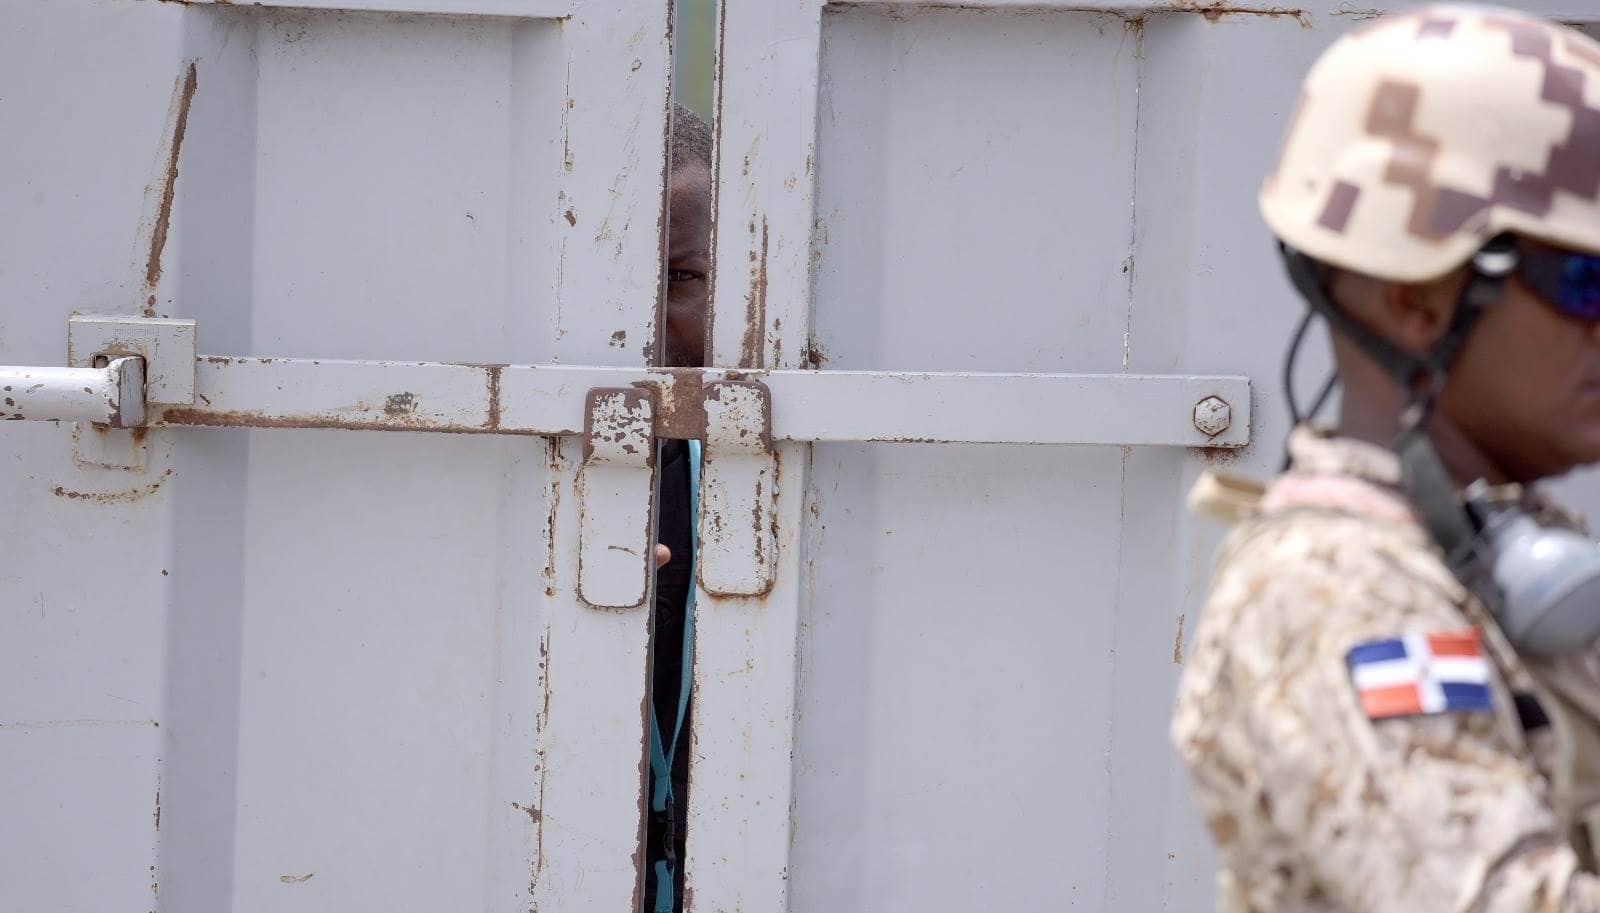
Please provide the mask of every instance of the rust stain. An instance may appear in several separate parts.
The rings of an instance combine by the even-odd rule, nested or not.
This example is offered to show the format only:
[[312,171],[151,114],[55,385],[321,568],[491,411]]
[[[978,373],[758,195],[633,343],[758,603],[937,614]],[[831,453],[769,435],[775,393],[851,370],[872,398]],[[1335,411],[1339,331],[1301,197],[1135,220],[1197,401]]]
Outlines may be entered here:
[[1186,617],[1183,613],[1178,616],[1177,629],[1173,650],[1173,663],[1181,665],[1183,661],[1183,657],[1182,653],[1185,618]]
[[284,884],[293,884],[306,882],[315,877],[315,872],[302,875],[295,875],[285,874],[279,876],[279,881]]
[[[560,438],[550,437],[547,441],[547,464],[551,474],[549,507],[546,535],[547,558],[543,573],[545,580],[545,593],[547,597],[555,597],[557,524],[557,518],[560,502],[560,477],[563,467],[560,452]],[[541,654],[545,651],[541,642]]]
[[1273,6],[1269,7],[1243,6],[1220,0],[1210,2],[1198,2],[1198,0],[1179,0],[1168,11],[1197,13],[1209,22],[1216,23],[1226,16],[1243,15],[1254,15],[1275,18],[1285,17],[1295,19],[1303,29],[1311,29],[1311,20],[1305,9]]
[[1187,448],[1190,453],[1198,457],[1210,466],[1227,466],[1238,462],[1250,449],[1249,447],[1231,447],[1216,446],[1212,447],[1195,447]]
[[[547,756],[542,746],[538,752],[538,769],[539,781],[537,806],[541,810],[539,817],[535,822],[535,861],[530,883],[530,890],[537,882],[538,876],[542,873],[545,863],[543,838],[544,834],[544,823],[542,810],[546,807]],[[549,647],[551,632],[548,626],[540,645],[544,667],[542,679],[543,701],[539,725],[541,733],[547,730],[549,725],[551,700],[550,671],[550,654]]]
[[130,490],[117,492],[85,492],[70,490],[60,486],[54,486],[53,491],[55,496],[67,499],[101,504],[130,503],[136,502],[155,493],[172,474],[173,470],[169,468],[155,481]]
[[655,432],[658,437],[680,440],[696,440],[704,438],[707,420],[704,405],[705,388],[703,371],[699,368],[665,369],[655,373],[651,381],[643,382],[639,385],[653,387],[656,391],[657,409],[655,416]]
[[[712,133],[711,238],[718,238],[721,229],[720,210],[723,129],[724,123],[724,98],[726,54],[725,42],[728,18],[728,0],[717,0],[716,21],[723,25],[717,31],[714,85],[715,93],[711,123]],[[710,291],[706,302],[704,336],[707,343],[706,362],[713,363],[721,358],[714,343],[717,311],[716,292],[719,267],[716,250],[719,245],[712,243],[707,280]]]
[[146,299],[143,316],[156,317],[156,290],[161,277],[161,259],[168,237],[179,167],[181,148],[186,132],[190,109],[197,86],[197,63],[191,60],[175,89],[177,100],[176,116],[168,150],[161,200],[151,235],[150,247],[145,269],[144,288]]
[[536,823],[542,820],[542,814],[539,809],[531,806],[524,806],[514,801],[510,803],[512,808],[524,813],[529,816],[532,821]]
[[[416,431],[459,434],[492,433],[535,436],[547,432],[486,427],[482,425],[462,425],[444,424],[402,412],[397,415],[387,412],[384,419],[352,419],[337,415],[268,415],[247,411],[199,409],[191,407],[168,407],[161,412],[158,424],[197,427],[232,427],[306,429],[333,429],[363,431]],[[562,433],[578,434],[576,429],[561,429]]]
[[642,910],[642,891],[644,880],[644,857],[646,845],[648,812],[647,799],[650,784],[648,735],[650,724],[651,698],[647,673],[641,698],[640,711],[641,726],[639,730],[640,734],[637,815],[638,826],[635,851],[631,855],[635,876],[634,880],[635,890],[633,909]]
[[561,125],[563,154],[563,168],[566,173],[573,173],[575,161],[572,153],[570,141],[570,129],[568,113],[575,107],[575,100],[571,94],[572,81],[571,66],[569,61],[567,68],[566,76],[565,93],[567,97],[566,104],[563,108]]
[[504,365],[485,365],[488,402],[488,412],[484,427],[488,429],[499,429],[501,422],[501,378]]
[[821,371],[823,365],[827,365],[827,353],[815,339],[811,339],[805,343],[805,349],[800,350],[800,368],[804,368],[810,371]]
[[761,221],[759,233],[759,247],[756,246],[757,231],[754,221],[750,223],[752,246],[750,254],[751,270],[750,285],[746,295],[745,326],[741,344],[739,368],[761,368],[765,366],[764,340],[767,291],[768,251],[769,234],[767,221],[764,216]]
[[765,567],[765,538],[762,520],[762,508],[765,495],[764,479],[757,477],[755,484],[755,498],[752,508],[752,528],[754,535],[754,555],[757,567]]
[[568,207],[563,216],[570,226],[576,227],[577,219],[574,210]]

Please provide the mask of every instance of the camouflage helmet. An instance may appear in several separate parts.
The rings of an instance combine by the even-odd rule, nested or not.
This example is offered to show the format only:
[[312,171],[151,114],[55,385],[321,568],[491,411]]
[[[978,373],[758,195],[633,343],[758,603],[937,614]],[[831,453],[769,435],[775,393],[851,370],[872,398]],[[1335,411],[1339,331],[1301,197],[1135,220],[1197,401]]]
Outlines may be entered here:
[[1413,283],[1439,278],[1467,262],[1489,238],[1507,232],[1564,247],[1600,254],[1600,44],[1576,31],[1514,11],[1481,6],[1435,5],[1388,16],[1339,40],[1308,73],[1276,170],[1266,181],[1259,199],[1264,217],[1278,238],[1317,260],[1387,280]]

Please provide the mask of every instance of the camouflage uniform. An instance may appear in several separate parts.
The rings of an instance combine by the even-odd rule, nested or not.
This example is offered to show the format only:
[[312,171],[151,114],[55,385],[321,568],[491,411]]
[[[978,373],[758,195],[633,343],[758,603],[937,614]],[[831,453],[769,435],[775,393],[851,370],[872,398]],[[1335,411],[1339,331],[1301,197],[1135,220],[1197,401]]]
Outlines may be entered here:
[[[1454,579],[1398,489],[1399,461],[1386,450],[1301,429],[1291,442],[1295,468],[1270,487],[1225,546],[1181,687],[1173,734],[1223,862],[1218,886],[1220,911],[1360,911],[1364,913],[1600,911],[1600,882],[1591,876],[1585,813],[1600,807],[1600,777],[1583,766],[1600,764],[1600,676],[1593,655],[1538,666],[1517,656],[1481,605]],[[1441,714],[1375,721],[1363,714],[1345,656],[1355,644],[1410,631],[1446,631],[1476,625],[1490,661],[1493,712]],[[1524,728],[1516,696],[1535,696],[1550,725]],[[1553,507],[1526,497],[1543,522],[1569,522]]]

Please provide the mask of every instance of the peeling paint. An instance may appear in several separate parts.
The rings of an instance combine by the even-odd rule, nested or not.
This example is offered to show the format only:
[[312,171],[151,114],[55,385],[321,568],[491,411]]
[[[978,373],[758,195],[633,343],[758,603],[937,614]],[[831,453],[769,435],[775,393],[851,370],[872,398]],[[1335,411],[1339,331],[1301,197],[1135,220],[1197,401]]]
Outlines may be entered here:
[[486,390],[488,398],[488,412],[484,425],[484,429],[499,429],[501,422],[501,381],[502,371],[505,365],[486,365]]
[[[547,466],[550,476],[549,509],[545,534],[546,552],[546,563],[542,573],[545,579],[545,595],[553,598],[556,594],[555,584],[557,569],[557,519],[561,497],[560,484],[564,466],[560,453],[560,438],[550,437],[547,441]],[[544,646],[541,642],[541,656],[544,651]]]
[[111,492],[85,492],[66,489],[64,486],[55,486],[52,490],[55,496],[71,500],[102,504],[133,503],[156,493],[174,472],[170,467],[155,481],[127,491]]
[[410,392],[401,392],[387,397],[384,408],[385,415],[396,417],[414,414],[417,407],[417,398],[415,394]]
[[1173,660],[1174,664],[1182,665],[1183,659],[1183,652],[1182,654],[1185,619],[1185,614],[1179,614],[1177,622],[1177,632],[1175,638],[1173,650]]
[[753,220],[750,224],[752,247],[750,254],[751,268],[750,282],[746,297],[745,327],[741,343],[739,368],[765,368],[765,349],[764,345],[768,280],[769,234],[767,219],[763,216],[760,222],[758,245],[756,224]]
[[827,353],[814,337],[809,339],[801,354],[801,369],[820,370],[826,365]]
[[1362,21],[1380,18],[1388,13],[1382,9],[1357,7],[1346,2],[1329,14],[1335,17],[1348,17],[1357,21]]

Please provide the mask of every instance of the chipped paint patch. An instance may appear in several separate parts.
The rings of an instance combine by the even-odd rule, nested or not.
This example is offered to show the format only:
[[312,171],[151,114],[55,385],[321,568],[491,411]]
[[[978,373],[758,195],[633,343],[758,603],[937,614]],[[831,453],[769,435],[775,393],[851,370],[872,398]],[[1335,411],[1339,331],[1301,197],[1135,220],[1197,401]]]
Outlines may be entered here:
[[299,875],[285,874],[279,876],[279,881],[284,884],[297,884],[306,882],[315,877],[315,872]]
[[1177,629],[1173,649],[1173,660],[1174,664],[1182,665],[1183,659],[1183,644],[1185,620],[1186,616],[1180,613],[1177,620]]
[[414,414],[417,408],[417,398],[415,394],[410,392],[404,392],[387,396],[384,408],[384,414],[394,417],[399,417]]

